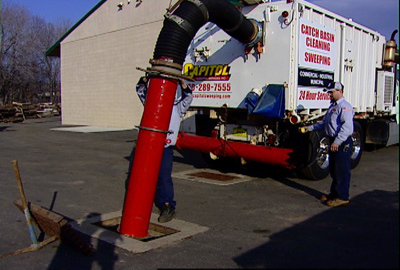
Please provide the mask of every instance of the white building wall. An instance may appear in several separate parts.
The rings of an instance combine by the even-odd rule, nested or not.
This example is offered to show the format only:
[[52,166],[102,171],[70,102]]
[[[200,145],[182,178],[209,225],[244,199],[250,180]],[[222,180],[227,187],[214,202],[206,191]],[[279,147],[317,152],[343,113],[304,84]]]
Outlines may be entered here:
[[125,0],[122,10],[118,10],[117,4],[122,1],[108,0],[86,19],[61,42],[61,82],[62,104],[62,123],[70,125],[85,125],[132,128],[140,123],[143,107],[136,94],[135,89],[136,82],[144,73],[135,69],[138,67],[146,68],[150,65],[148,59],[152,58],[155,45],[162,26],[163,16],[170,2],[166,0],[144,0],[139,6],[133,0],[129,6]]

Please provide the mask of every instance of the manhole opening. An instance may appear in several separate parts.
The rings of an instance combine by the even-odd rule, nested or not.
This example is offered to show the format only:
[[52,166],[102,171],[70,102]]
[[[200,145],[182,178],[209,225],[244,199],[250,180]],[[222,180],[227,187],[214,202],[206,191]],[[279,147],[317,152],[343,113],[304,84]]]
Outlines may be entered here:
[[[179,232],[181,231],[177,230],[171,228],[156,224],[152,223],[150,223],[148,233],[149,231],[149,236],[141,238],[131,237],[132,238],[139,240],[143,242],[147,242],[164,237],[168,235],[174,234]],[[109,220],[104,220],[94,223],[93,224],[114,232],[119,233],[119,228],[121,220],[121,216],[116,218],[108,219]]]
[[214,180],[219,181],[229,181],[240,178],[236,176],[227,175],[223,174],[212,173],[210,172],[198,172],[196,173],[191,173],[186,175],[190,176],[197,177]]

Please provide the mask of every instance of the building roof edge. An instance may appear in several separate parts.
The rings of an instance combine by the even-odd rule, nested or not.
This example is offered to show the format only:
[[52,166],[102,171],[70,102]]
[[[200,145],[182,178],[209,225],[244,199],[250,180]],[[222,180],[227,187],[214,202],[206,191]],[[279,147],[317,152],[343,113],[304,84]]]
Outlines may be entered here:
[[101,0],[87,13],[76,23],[51,46],[45,53],[46,56],[49,56],[60,57],[61,53],[60,46],[62,41],[72,32],[84,21],[93,13],[105,2],[108,0]]

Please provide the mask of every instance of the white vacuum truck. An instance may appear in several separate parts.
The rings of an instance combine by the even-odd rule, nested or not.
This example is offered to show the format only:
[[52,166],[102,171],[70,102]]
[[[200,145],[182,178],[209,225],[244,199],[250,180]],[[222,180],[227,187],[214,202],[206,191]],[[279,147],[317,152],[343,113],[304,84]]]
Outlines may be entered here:
[[236,158],[244,163],[251,161],[263,162],[296,170],[303,177],[316,180],[325,178],[328,174],[329,155],[328,142],[323,132],[301,133],[298,128],[321,120],[330,104],[329,95],[322,90],[329,82],[338,81],[344,85],[344,96],[353,106],[355,112],[352,157],[352,169],[359,164],[365,143],[388,145],[399,143],[399,127],[398,58],[396,54],[395,29],[389,42],[377,32],[320,7],[302,0],[273,2],[252,0],[231,1],[258,29],[254,44],[243,44],[230,36],[211,21],[202,26],[190,43],[183,68],[184,75],[193,79],[194,99],[177,143],[177,147],[203,152],[210,161],[219,161],[227,157]]

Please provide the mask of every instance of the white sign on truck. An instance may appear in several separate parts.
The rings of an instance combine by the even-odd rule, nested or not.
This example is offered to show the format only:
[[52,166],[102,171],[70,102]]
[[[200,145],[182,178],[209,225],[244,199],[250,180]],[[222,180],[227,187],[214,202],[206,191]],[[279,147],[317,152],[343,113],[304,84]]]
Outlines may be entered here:
[[298,86],[298,101],[297,99],[298,108],[327,108],[329,105],[330,99],[328,94],[323,92],[322,89],[329,82],[334,80],[334,74],[335,70],[337,39],[335,30],[317,23],[309,21],[303,18],[300,18],[299,23],[299,47]]

